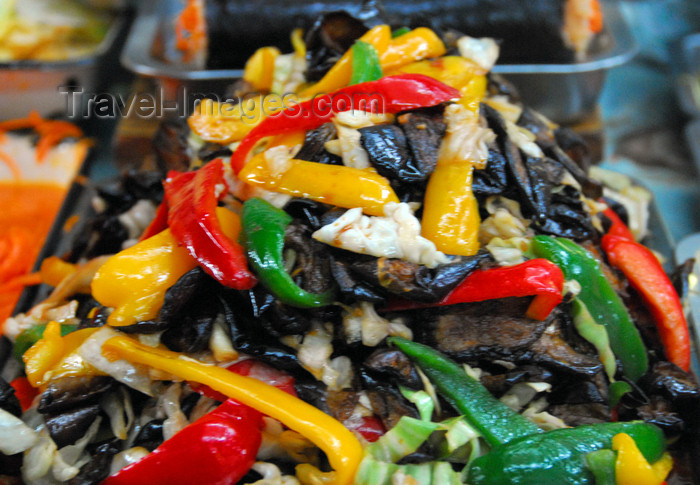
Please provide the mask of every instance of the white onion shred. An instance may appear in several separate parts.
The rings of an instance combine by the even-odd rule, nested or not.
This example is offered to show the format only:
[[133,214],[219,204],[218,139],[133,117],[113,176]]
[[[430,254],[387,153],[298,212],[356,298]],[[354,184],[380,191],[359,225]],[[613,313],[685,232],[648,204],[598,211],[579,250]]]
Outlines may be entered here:
[[110,471],[110,475],[114,475],[122,469],[131,464],[139,461],[150,453],[146,448],[136,446],[138,447],[133,447],[116,454],[112,460]]
[[99,370],[108,374],[120,382],[139,391],[151,396],[153,395],[151,388],[151,381],[145,368],[133,364],[127,361],[122,359],[111,362],[102,355],[102,346],[106,340],[118,335],[120,333],[106,326],[101,328],[89,337],[76,351],[84,360]]
[[499,46],[493,38],[475,38],[468,36],[463,36],[457,40],[457,47],[461,56],[474,62],[482,69],[486,72],[491,71],[497,60],[500,52]]
[[126,439],[127,435],[133,424],[134,420],[134,412],[128,392],[121,386],[118,391],[109,393],[102,398],[100,404],[110,420],[111,429],[116,437],[122,440]]
[[78,473],[81,466],[90,461],[90,455],[84,452],[88,444],[94,439],[98,432],[102,419],[99,415],[90,426],[84,436],[77,440],[74,444],[65,446],[57,451],[52,466],[52,474],[60,483],[74,478]]
[[473,163],[476,168],[484,168],[488,158],[488,144],[494,141],[496,137],[493,131],[480,124],[478,115],[467,109],[463,106],[457,103],[449,105],[445,108],[446,135],[441,142],[439,154],[438,163],[462,162],[469,161]]
[[348,342],[356,342],[361,340],[363,345],[372,347],[376,346],[388,336],[401,336],[412,340],[412,331],[399,319],[390,321],[378,315],[372,303],[368,302],[360,302],[360,304],[345,310],[343,317],[343,324]]
[[11,455],[25,451],[35,444],[38,439],[37,433],[23,422],[21,419],[0,408],[0,452],[6,455]]
[[181,394],[181,383],[174,383],[168,387],[164,393],[159,396],[159,407],[162,407],[167,417],[163,423],[163,436],[166,441],[178,432],[188,425],[189,421],[182,411],[180,406]]
[[45,429],[39,430],[39,439],[34,445],[25,452],[22,468],[22,480],[28,485],[33,485],[38,483],[49,471],[53,462],[57,447],[53,440],[50,437]]
[[544,154],[540,147],[535,142],[536,138],[534,134],[525,128],[517,125],[510,121],[506,120],[506,129],[508,136],[515,145],[526,154],[535,158],[543,158]]
[[304,337],[303,341],[298,349],[298,359],[301,364],[318,379],[322,378],[324,367],[329,364],[329,359],[333,349],[331,344],[332,336],[330,332],[320,325],[316,324]]
[[251,484],[252,485],[299,485],[299,481],[293,476],[287,475],[283,475],[277,466],[272,463],[259,461],[255,463],[252,467],[254,471],[262,475],[261,479]]
[[409,204],[389,202],[384,207],[385,217],[363,216],[361,207],[350,209],[332,223],[322,227],[313,233],[312,237],[324,243],[358,253],[380,257],[397,258],[432,268],[450,261],[446,255],[436,249],[435,244],[420,235],[421,229],[420,223],[414,215]]
[[155,217],[156,211],[156,205],[151,201],[147,199],[140,199],[128,210],[118,216],[118,220],[127,231],[129,239],[133,240],[137,239]]

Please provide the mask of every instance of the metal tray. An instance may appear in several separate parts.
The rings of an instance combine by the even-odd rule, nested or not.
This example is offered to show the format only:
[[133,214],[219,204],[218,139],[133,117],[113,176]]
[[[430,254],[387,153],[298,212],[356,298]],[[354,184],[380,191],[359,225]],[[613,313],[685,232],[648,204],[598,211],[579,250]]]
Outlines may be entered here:
[[103,40],[89,56],[63,61],[46,61],[24,60],[5,62],[0,62],[0,120],[27,116],[30,107],[45,116],[57,113],[66,114],[68,106],[68,91],[63,95],[58,89],[63,86],[89,93],[96,93],[100,86],[101,77],[108,68],[105,63],[106,59],[116,52],[118,41],[126,26],[126,15],[117,15],[113,20]]
[[[602,3],[605,25],[604,29],[585,61],[562,64],[497,64],[493,71],[505,76],[517,86],[525,102],[556,122],[568,123],[580,120],[593,110],[602,90],[606,70],[629,61],[637,53],[637,46],[617,4],[609,1]],[[183,86],[200,89],[210,89],[218,84],[226,84],[242,75],[242,69],[222,69],[212,70],[194,68],[190,65],[167,61],[167,48],[161,50],[166,54],[161,58],[154,56],[154,45],[163,46],[167,28],[178,7],[170,1],[157,2],[147,2],[143,4],[129,34],[121,59],[122,64],[128,69],[138,74],[157,78],[163,88],[166,99],[177,99],[177,89]]]
[[601,2],[605,24],[603,32],[599,39],[599,45],[592,50],[584,61],[564,64],[524,64],[514,65],[497,64],[492,71],[501,74],[516,85],[525,103],[533,107],[552,120],[559,123],[573,123],[580,120],[592,112],[601,94],[607,70],[621,65],[631,60],[637,53],[638,47],[618,5],[614,2]]

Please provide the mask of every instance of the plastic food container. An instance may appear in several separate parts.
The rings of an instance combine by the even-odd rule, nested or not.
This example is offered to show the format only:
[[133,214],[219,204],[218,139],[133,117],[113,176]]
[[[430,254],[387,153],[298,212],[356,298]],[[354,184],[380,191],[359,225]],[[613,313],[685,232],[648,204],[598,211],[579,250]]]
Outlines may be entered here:
[[37,110],[42,116],[58,113],[66,114],[71,98],[68,93],[62,94],[59,87],[71,86],[92,94],[99,88],[100,68],[105,58],[112,52],[124,24],[124,18],[116,16],[102,41],[89,56],[70,60],[52,62],[27,60],[0,62],[0,120],[25,117],[31,109]]
[[[630,60],[637,52],[635,41],[616,3],[604,2],[602,6],[605,20],[604,30],[585,61],[565,64],[497,64],[492,71],[504,75],[516,85],[524,101],[556,122],[567,123],[578,121],[591,112],[595,106],[602,89],[606,71]],[[242,75],[242,69],[226,69],[210,70],[193,68],[185,64],[166,61],[174,56],[166,50],[173,23],[178,8],[178,2],[162,1],[143,4],[129,34],[120,60],[126,68],[141,75],[157,78],[163,88],[166,99],[178,100],[178,89],[185,87],[191,90],[212,89]]]

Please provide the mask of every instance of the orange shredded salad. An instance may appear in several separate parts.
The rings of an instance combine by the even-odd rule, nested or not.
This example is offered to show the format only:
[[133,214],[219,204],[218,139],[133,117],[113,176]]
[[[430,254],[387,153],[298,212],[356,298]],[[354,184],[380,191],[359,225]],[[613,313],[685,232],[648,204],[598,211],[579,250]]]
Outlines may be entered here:
[[0,162],[4,163],[11,170],[13,178],[16,180],[21,180],[22,176],[21,170],[17,162],[8,154],[0,150]]
[[[7,131],[29,128],[33,129],[40,137],[37,145],[36,154],[36,158],[38,162],[43,161],[50,149],[59,143],[65,138],[72,137],[80,137],[84,134],[81,129],[75,125],[69,122],[60,120],[51,120],[41,117],[37,111],[32,110],[26,118],[10,120],[0,122],[0,136],[4,136]],[[1,160],[12,167],[8,161],[8,157],[6,156]]]
[[3,209],[0,213],[0,329],[5,319],[10,316],[24,286],[40,283],[40,274],[29,274],[65,195],[66,189],[55,184],[46,183],[0,182],[0,205]]

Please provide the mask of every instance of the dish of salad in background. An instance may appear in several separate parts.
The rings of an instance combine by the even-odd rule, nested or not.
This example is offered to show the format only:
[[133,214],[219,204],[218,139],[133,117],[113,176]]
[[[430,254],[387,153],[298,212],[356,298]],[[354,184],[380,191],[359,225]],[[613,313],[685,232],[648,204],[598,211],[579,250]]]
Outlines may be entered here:
[[44,119],[35,112],[31,112],[27,118],[4,121],[0,121],[0,206],[4,207],[0,215],[0,295],[0,320],[4,321],[10,315],[25,285],[31,285],[40,283],[39,276],[30,272],[66,194],[70,183],[86,157],[90,142],[76,125],[67,122]]
[[[4,395],[2,422],[16,440],[2,442],[25,482],[124,483],[254,483],[266,478],[277,483],[557,483],[662,483],[674,464],[666,440],[676,441],[676,457],[691,435],[699,390],[689,370],[690,343],[678,296],[653,253],[637,242],[644,233],[643,189],[617,192],[589,175],[583,141],[519,104],[505,83],[488,73],[498,53],[494,42],[463,37],[446,43],[430,29],[393,29],[381,24],[366,31],[314,84],[304,76],[316,32],[292,34],[293,54],[263,47],[248,61],[243,79],[231,89],[240,105],[203,102],[187,124],[166,125],[156,136],[156,149],[169,172],[130,175],[100,192],[102,212],[87,225],[67,256],[45,260],[40,277],[57,288],[45,302],[7,321],[6,331],[26,372]],[[298,100],[285,111],[269,102],[291,91]],[[380,105],[368,104],[368,94],[380,94]],[[211,458],[225,453],[224,463]]]

